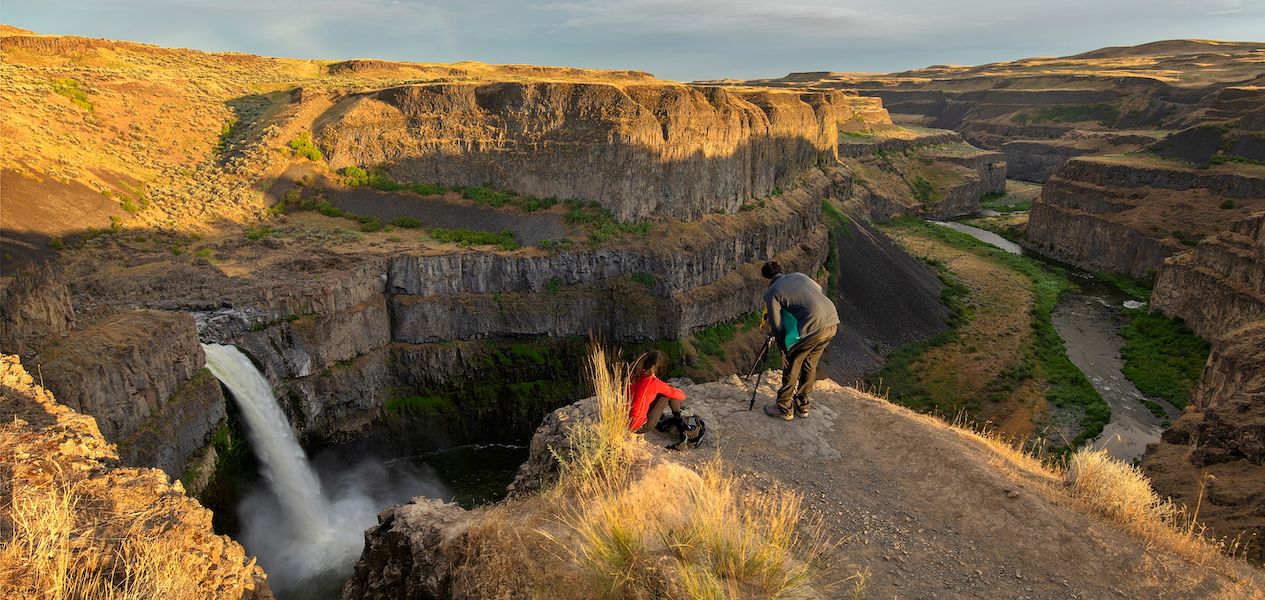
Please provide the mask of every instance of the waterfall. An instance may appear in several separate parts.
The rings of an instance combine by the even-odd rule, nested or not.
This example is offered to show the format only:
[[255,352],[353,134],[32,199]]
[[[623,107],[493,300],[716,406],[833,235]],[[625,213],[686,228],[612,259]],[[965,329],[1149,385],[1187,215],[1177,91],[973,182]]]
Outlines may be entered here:
[[[424,469],[404,465],[392,467],[371,456],[322,470],[324,484],[299,444],[267,381],[244,353],[234,346],[203,344],[208,369],[229,389],[246,422],[251,446],[261,463],[266,489],[254,488],[238,503],[237,513],[241,523],[239,539],[267,571],[271,588],[278,598],[337,598],[363,547],[363,530],[376,524],[376,515],[384,506],[404,502],[415,495],[443,498],[452,497],[428,466]],[[320,468],[323,463],[318,456],[315,465]]]
[[263,472],[278,500],[284,508],[287,528],[294,534],[315,541],[328,531],[330,524],[327,505],[321,491],[320,484],[277,401],[267,380],[254,366],[246,355],[234,346],[203,343],[208,370],[227,387],[240,408],[248,429],[252,447],[262,463]]

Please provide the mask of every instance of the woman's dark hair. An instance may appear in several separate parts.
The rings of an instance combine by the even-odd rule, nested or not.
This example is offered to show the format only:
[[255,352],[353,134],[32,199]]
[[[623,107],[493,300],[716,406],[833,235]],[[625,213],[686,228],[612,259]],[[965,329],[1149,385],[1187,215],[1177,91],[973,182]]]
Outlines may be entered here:
[[768,261],[762,266],[761,273],[764,279],[772,279],[783,272],[780,264],[775,261]]
[[667,357],[664,353],[658,350],[650,350],[637,359],[633,366],[632,373],[634,379],[646,374],[655,375],[663,371],[666,367],[668,362]]

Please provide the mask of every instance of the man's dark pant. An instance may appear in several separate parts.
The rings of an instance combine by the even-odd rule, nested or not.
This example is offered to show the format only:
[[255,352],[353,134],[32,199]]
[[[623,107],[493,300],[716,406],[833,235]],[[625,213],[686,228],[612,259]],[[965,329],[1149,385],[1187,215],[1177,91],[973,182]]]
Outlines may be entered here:
[[787,357],[787,365],[783,372],[782,383],[778,393],[777,405],[784,413],[793,410],[796,403],[802,411],[809,407],[809,396],[816,381],[818,364],[828,345],[836,333],[838,327],[832,326],[822,331],[799,341],[790,350]]

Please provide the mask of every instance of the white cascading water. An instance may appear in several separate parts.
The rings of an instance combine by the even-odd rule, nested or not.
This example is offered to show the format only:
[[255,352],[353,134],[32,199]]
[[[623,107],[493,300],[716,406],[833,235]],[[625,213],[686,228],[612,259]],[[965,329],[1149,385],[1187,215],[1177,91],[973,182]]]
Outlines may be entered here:
[[336,598],[363,547],[363,530],[375,524],[377,511],[417,495],[444,498],[452,496],[431,470],[390,468],[370,456],[354,465],[339,464],[325,472],[324,488],[278,404],[269,383],[244,353],[234,346],[203,344],[208,369],[228,388],[240,409],[248,429],[251,445],[261,464],[269,489],[254,489],[243,498],[237,510],[241,524],[240,541],[259,561],[269,575],[269,584],[278,598]]
[[237,347],[224,345],[203,344],[208,370],[228,388],[238,404],[249,430],[252,446],[263,466],[263,471],[279,501],[285,509],[288,529],[313,541],[329,529],[330,523],[327,506],[321,493],[320,484],[277,401],[267,380]]

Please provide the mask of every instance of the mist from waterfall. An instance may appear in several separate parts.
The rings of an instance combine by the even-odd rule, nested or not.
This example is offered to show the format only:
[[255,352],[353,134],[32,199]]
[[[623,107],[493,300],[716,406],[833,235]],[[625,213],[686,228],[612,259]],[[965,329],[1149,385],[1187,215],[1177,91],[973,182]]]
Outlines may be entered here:
[[259,460],[267,485],[253,488],[237,506],[241,527],[239,540],[258,560],[268,574],[270,587],[278,597],[310,598],[336,597],[342,582],[351,575],[352,567],[363,548],[364,530],[374,525],[378,511],[417,495],[445,498],[451,496],[430,468],[385,463],[370,457],[352,466],[326,463],[319,479],[273,394],[270,383],[240,350],[234,346],[203,344],[208,369],[226,386],[242,412],[251,446]]

